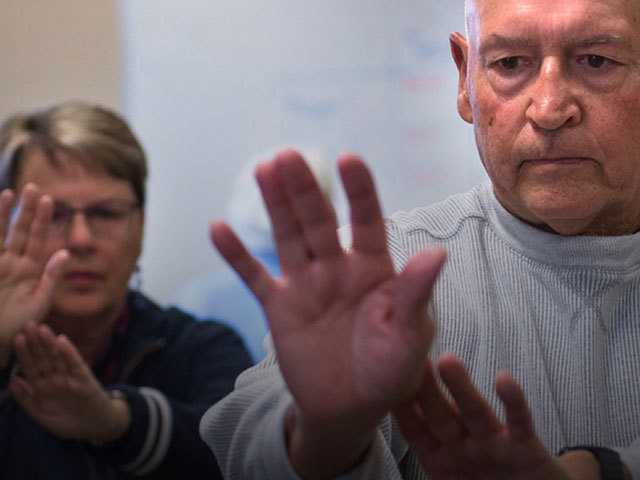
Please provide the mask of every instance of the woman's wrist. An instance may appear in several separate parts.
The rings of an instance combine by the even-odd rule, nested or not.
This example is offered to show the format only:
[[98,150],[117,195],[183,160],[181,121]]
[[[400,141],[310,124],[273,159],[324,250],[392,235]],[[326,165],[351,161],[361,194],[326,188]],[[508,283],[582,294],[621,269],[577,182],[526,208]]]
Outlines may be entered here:
[[11,359],[12,348],[10,344],[6,344],[0,343],[0,371],[5,370],[9,365],[10,357]]
[[97,445],[101,445],[118,440],[123,437],[129,428],[131,420],[131,415],[129,405],[123,394],[117,390],[109,390],[109,401],[106,414],[104,416],[104,421],[99,424],[103,427],[91,437],[90,443]]

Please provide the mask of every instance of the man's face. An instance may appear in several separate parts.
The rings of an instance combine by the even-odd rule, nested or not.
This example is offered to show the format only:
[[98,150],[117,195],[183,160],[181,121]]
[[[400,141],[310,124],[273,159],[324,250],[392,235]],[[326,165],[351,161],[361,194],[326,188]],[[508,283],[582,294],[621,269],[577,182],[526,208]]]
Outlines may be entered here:
[[104,174],[88,171],[77,162],[63,155],[57,156],[62,162],[54,168],[39,150],[32,150],[26,155],[16,186],[18,193],[29,182],[36,183],[41,192],[51,196],[55,205],[52,223],[48,233],[47,253],[51,254],[61,248],[67,248],[70,255],[62,280],[55,290],[52,309],[53,320],[75,319],[88,320],[117,313],[125,300],[129,280],[140,254],[143,234],[143,214],[137,203],[135,195],[129,183]]
[[460,72],[458,107],[462,117],[473,124],[480,155],[501,204],[515,215],[530,223],[564,234],[626,234],[640,230],[640,3],[636,0],[476,0],[471,2],[468,40],[457,34],[452,35],[452,50]]

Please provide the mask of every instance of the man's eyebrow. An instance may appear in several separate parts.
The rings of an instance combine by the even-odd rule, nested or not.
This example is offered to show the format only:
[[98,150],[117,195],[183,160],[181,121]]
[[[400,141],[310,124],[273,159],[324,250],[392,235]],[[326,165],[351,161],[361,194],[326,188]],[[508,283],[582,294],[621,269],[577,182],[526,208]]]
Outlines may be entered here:
[[[526,36],[509,36],[493,33],[486,38],[481,44],[480,49],[481,56],[490,50],[504,48],[530,48],[538,43],[535,40]],[[630,46],[630,41],[626,36],[606,33],[583,38],[576,38],[569,43],[572,48],[587,48],[602,45],[607,45]]]
[[617,45],[628,46],[630,42],[629,42],[627,38],[623,36],[612,34],[602,34],[591,37],[589,37],[582,39],[577,39],[574,43],[574,47],[591,47],[601,45]]
[[524,36],[507,36],[495,33],[493,33],[484,40],[481,43],[479,50],[480,54],[482,55],[491,50],[503,48],[529,48],[536,44],[531,38]]

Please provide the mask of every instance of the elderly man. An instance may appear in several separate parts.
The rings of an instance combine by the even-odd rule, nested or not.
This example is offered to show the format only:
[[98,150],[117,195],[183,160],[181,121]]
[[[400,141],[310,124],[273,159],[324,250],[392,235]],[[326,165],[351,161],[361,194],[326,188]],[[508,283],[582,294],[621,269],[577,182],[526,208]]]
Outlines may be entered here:
[[334,215],[296,152],[284,152],[255,172],[273,223],[284,275],[272,279],[224,224],[216,224],[211,232],[217,247],[263,303],[270,324],[275,355],[238,378],[235,391],[205,415],[200,429],[229,478],[554,479],[640,478],[640,382],[636,381],[640,365],[640,146],[640,3],[636,0],[468,0],[466,37],[453,33],[450,46],[459,71],[458,109],[462,118],[474,125],[479,153],[492,184],[383,222],[371,178],[360,158],[345,154],[338,163],[351,209],[351,248],[344,252],[338,241]]

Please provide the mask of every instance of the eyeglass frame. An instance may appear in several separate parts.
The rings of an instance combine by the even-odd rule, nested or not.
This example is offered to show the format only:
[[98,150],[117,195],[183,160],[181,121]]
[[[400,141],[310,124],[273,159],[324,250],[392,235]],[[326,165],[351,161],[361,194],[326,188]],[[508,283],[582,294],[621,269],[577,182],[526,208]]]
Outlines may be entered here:
[[[126,230],[125,226],[130,220],[132,215],[135,211],[140,210],[141,206],[138,201],[130,201],[118,199],[108,199],[99,201],[81,208],[72,207],[65,202],[59,201],[54,201],[54,203],[48,230],[49,235],[60,238],[68,239],[71,226],[77,214],[81,214],[92,236],[97,239],[107,238],[110,233],[118,233],[119,222],[122,222],[122,234]],[[101,219],[112,224],[108,228],[96,227],[96,223]],[[61,214],[63,219],[58,219]]]

